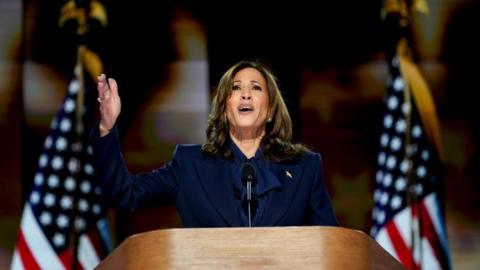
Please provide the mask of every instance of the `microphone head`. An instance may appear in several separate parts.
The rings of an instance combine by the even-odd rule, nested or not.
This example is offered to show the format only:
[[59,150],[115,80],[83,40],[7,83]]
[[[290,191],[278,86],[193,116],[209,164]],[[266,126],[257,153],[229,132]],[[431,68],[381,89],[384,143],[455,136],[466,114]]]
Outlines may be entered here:
[[241,180],[243,185],[246,186],[247,184],[247,182],[251,182],[251,186],[254,187],[257,181],[256,169],[255,168],[251,163],[247,162],[243,164],[241,170]]

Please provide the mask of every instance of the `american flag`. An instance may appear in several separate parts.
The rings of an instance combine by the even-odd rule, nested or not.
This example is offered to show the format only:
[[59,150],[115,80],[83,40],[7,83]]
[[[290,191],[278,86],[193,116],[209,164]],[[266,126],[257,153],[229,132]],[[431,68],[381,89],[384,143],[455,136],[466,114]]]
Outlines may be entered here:
[[84,131],[84,124],[88,114],[84,105],[84,85],[82,64],[77,64],[75,69],[74,76],[69,85],[67,94],[59,111],[51,123],[51,129],[44,142],[44,147],[38,161],[38,168],[35,174],[31,192],[24,207],[17,242],[12,261],[11,269],[93,269],[107,253],[111,249],[110,236],[104,208],[101,203],[101,192],[94,180],[94,170],[91,162],[93,150],[89,144],[87,135]]
[[425,120],[421,116],[414,96],[411,90],[409,82],[405,77],[399,56],[394,56],[390,63],[390,77],[388,81],[388,88],[385,100],[385,111],[380,139],[380,150],[378,156],[378,170],[375,178],[374,203],[371,232],[372,237],[408,269],[447,269],[451,268],[443,211],[443,180],[441,176],[441,162],[439,156],[439,150],[434,147],[426,133]]

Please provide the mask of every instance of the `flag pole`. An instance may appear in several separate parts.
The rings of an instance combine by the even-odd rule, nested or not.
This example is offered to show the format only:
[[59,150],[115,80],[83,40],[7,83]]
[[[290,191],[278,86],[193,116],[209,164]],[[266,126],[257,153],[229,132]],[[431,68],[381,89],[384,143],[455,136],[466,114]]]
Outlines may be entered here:
[[[412,62],[412,53],[408,38],[412,32],[409,28],[414,12],[417,11],[428,13],[428,6],[424,0],[384,0],[384,6],[381,14],[385,17],[388,13],[392,13],[398,14],[398,21],[394,27],[399,31],[392,31],[394,29],[388,29],[396,34],[393,38],[392,57],[391,61],[397,61],[401,77],[403,78],[403,95],[404,101],[410,109],[404,112],[406,125],[403,152],[408,165],[406,173],[406,198],[407,204],[410,208],[410,229],[411,252],[412,254],[410,264],[416,270],[415,254],[418,254],[421,268],[423,257],[423,250],[421,246],[422,225],[420,201],[417,195],[417,184],[414,170],[415,166],[413,157],[415,149],[411,139],[412,133],[412,112],[416,96],[413,92],[415,91],[414,86],[410,77],[411,73],[408,64]],[[419,112],[421,121],[425,122],[423,113]],[[415,106],[418,108],[422,109],[422,106]]]
[[[75,69],[75,76],[78,81],[79,85],[79,89],[77,93],[76,107],[75,114],[75,128],[76,142],[82,147],[86,147],[86,145],[82,145],[81,135],[83,132],[83,118],[85,90],[84,73],[82,61],[83,57],[84,50],[83,45],[79,45],[77,49],[77,59]],[[78,186],[80,181],[78,171],[75,175],[75,182],[77,183],[77,187],[73,195],[73,203],[74,207],[72,213],[72,219],[75,225],[71,227],[71,236],[73,240],[73,252],[72,269],[76,270],[78,265],[79,259],[78,261],[79,234],[77,233],[78,227],[77,229],[76,219],[79,209],[79,190]],[[81,149],[77,149],[81,151],[75,151],[75,157],[81,162],[82,159],[79,157],[79,153],[82,153]],[[82,168],[84,164],[80,164],[80,168]]]
[[[418,216],[419,210],[416,203],[417,199],[414,187],[415,187],[415,178],[413,174],[413,170],[414,166],[412,158],[413,146],[411,143],[411,119],[412,111],[411,109],[405,113],[406,126],[404,150],[404,155],[408,163],[408,169],[406,173],[407,184],[406,187],[406,195],[407,203],[410,207],[410,228],[412,228],[410,236],[412,245],[412,253],[415,253],[417,235],[415,228],[418,226],[416,216]],[[404,81],[404,88],[403,95],[405,104],[409,104],[406,106],[413,109],[410,88],[403,67],[403,58],[407,56],[409,48],[408,47],[406,38],[401,38],[397,43],[396,58],[397,56],[400,73]],[[415,261],[413,255],[410,265],[415,266]]]
[[[78,83],[79,87],[76,100],[75,121],[75,132],[78,151],[73,150],[76,159],[80,162],[83,160],[79,155],[83,152],[82,149],[88,145],[81,145],[85,127],[83,119],[85,112],[85,88],[85,71],[87,71],[93,79],[103,72],[103,65],[98,55],[88,49],[86,44],[84,44],[89,31],[88,19],[94,19],[100,22],[102,26],[107,26],[107,21],[106,10],[102,4],[96,0],[70,0],[62,6],[60,12],[59,27],[63,27],[67,21],[73,20],[77,22],[77,28],[75,31],[79,41],[77,45],[76,56],[76,62],[74,70],[74,76]],[[79,196],[80,191],[78,187],[80,181],[79,176],[80,174],[78,170],[74,175],[77,187],[73,194],[73,208],[70,219],[74,223],[70,230],[69,234],[72,240],[73,250],[72,270],[78,269],[79,261],[79,252],[81,229],[77,223],[77,217],[79,213]],[[79,164],[80,168],[83,168],[83,164]]]
[[387,30],[388,58],[391,77],[388,83],[388,89],[385,98],[385,112],[382,129],[374,195],[375,204],[372,213],[373,226],[370,233],[378,242],[409,269],[419,269],[420,267],[450,269],[451,265],[443,215],[439,212],[444,202],[438,195],[440,191],[443,155],[441,145],[439,125],[433,100],[428,85],[413,60],[412,53],[409,43],[412,39],[411,22],[415,11],[429,12],[425,0],[384,0],[382,14]]

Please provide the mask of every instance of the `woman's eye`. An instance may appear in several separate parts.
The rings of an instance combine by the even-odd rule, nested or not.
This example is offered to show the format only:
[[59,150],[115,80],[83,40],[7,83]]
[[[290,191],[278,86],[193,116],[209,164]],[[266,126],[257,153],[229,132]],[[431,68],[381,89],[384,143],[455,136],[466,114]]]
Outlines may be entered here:
[[240,90],[240,86],[236,85],[233,85],[232,88],[232,90]]
[[253,88],[255,90],[262,90],[262,88],[260,86],[256,85],[254,85]]

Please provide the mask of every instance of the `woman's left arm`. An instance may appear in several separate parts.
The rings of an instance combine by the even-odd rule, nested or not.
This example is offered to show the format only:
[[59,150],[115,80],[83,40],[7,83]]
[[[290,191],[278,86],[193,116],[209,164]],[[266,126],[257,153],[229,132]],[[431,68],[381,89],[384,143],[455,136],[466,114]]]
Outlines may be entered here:
[[308,215],[308,224],[311,225],[338,226],[339,226],[335,215],[332,207],[330,198],[326,189],[323,173],[323,168],[321,158],[319,154],[315,152],[314,157],[313,165],[315,169],[313,182],[310,194],[309,208]]

